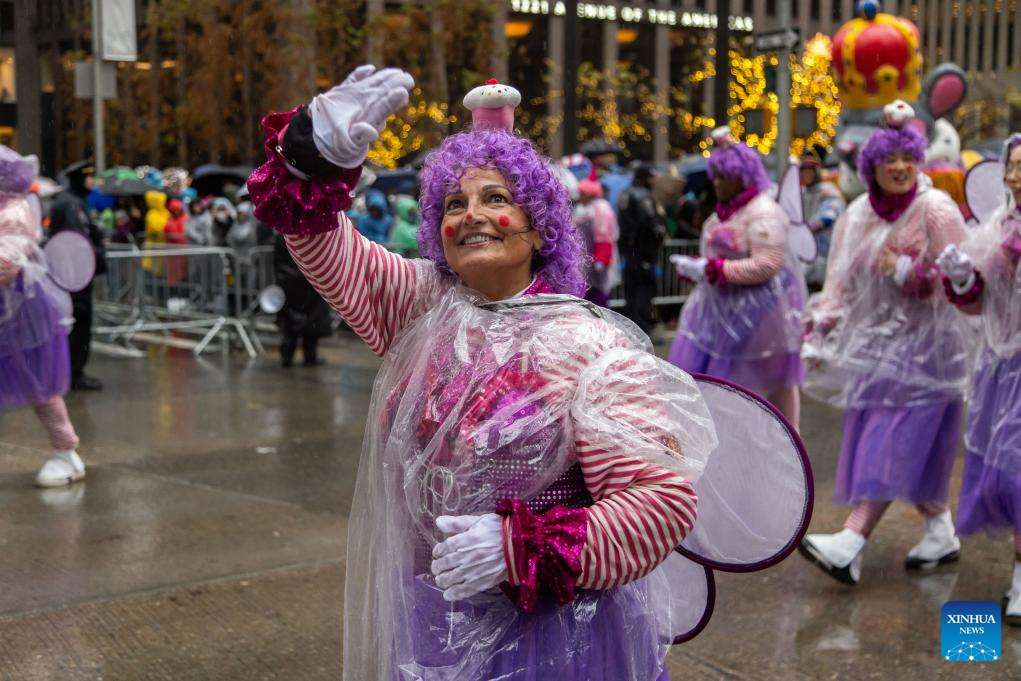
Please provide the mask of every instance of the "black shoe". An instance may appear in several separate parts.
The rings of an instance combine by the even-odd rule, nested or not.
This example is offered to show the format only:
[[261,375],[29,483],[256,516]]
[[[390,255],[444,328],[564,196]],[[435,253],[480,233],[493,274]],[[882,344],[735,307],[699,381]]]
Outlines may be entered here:
[[100,380],[85,374],[82,375],[72,380],[71,387],[74,390],[95,391],[99,391],[103,389],[103,384]]
[[325,360],[317,357],[303,359],[303,365],[307,367],[311,367],[320,366],[325,364]]

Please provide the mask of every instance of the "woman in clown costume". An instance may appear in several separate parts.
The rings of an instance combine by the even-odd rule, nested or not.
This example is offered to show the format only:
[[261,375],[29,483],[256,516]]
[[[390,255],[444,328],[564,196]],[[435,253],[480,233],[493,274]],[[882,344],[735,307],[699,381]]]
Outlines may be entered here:
[[1013,531],[1015,560],[1011,587],[1007,594],[1005,622],[1021,627],[1021,211],[1021,134],[1015,133],[1005,142],[1002,157],[1008,202],[980,227],[972,231],[960,249],[953,245],[947,246],[938,261],[943,272],[947,296],[965,313],[981,316],[982,347],[972,388],[963,479],[958,507],[957,530],[964,535],[1005,530]]
[[714,149],[707,165],[718,198],[716,211],[707,221],[702,232],[701,257],[671,256],[679,275],[699,283],[685,304],[668,360],[685,371],[702,373],[730,380],[768,398],[796,428],[800,411],[799,386],[805,377],[800,355],[802,312],[806,297],[804,278],[789,245],[789,218],[770,194],[771,184],[758,152],[733,140],[727,127],[713,131]]
[[79,441],[62,396],[70,386],[70,362],[67,331],[61,320],[71,311],[68,294],[56,286],[47,275],[46,260],[38,244],[42,236],[40,211],[29,191],[36,175],[36,159],[22,157],[9,148],[0,146],[0,411],[31,406],[48,434],[53,453],[36,475],[35,484],[42,487],[64,486],[85,477],[85,466],[76,451]]
[[[349,529],[344,632],[344,678],[363,680],[666,680],[665,653],[677,635],[695,626],[680,621],[706,612],[710,572],[673,551],[693,530],[701,502],[693,489],[718,441],[707,403],[692,377],[652,356],[647,338],[628,321],[576,297],[584,292],[582,244],[572,225],[566,190],[531,143],[511,132],[518,92],[495,81],[470,92],[464,101],[473,112],[473,129],[450,136],[427,160],[422,175],[420,246],[424,259],[406,260],[361,237],[344,214],[368,149],[392,112],[405,105],[414,80],[403,71],[362,66],[338,86],[291,112],[264,118],[268,161],[248,181],[258,218],[286,235],[287,245],[311,283],[384,361],[374,387]],[[695,567],[681,580],[667,568]]]
[[936,260],[947,246],[961,242],[965,230],[960,210],[946,194],[932,188],[918,169],[924,158],[925,140],[909,123],[914,111],[903,101],[886,106],[884,126],[873,133],[860,151],[859,172],[868,192],[853,201],[836,223],[824,289],[811,300],[803,353],[809,365],[805,390],[846,410],[836,480],[835,501],[853,506],[841,533],[808,535],[801,544],[802,553],[839,581],[857,584],[866,540],[893,499],[913,503],[924,518],[924,537],[907,553],[906,568],[923,568],[957,560],[960,547],[946,502],[960,427],[972,342],[966,324],[944,295]]

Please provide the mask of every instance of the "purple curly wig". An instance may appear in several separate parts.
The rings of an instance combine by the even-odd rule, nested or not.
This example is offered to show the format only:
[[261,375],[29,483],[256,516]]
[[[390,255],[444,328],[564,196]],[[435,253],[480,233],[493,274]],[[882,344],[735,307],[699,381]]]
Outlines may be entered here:
[[583,272],[584,248],[572,221],[567,189],[555,176],[549,164],[527,140],[500,129],[478,129],[455,134],[447,138],[438,149],[427,157],[421,176],[420,212],[422,220],[418,235],[421,254],[436,263],[441,272],[453,274],[445,258],[440,232],[441,221],[444,213],[444,197],[449,193],[459,191],[461,178],[469,168],[491,168],[500,171],[507,182],[514,201],[525,213],[544,242],[534,262],[534,274],[540,275],[554,292],[582,296],[587,288]]
[[34,170],[29,160],[23,157],[8,147],[0,145],[0,192],[11,193],[27,193],[34,179]]
[[1009,161],[1009,157],[1018,146],[1021,146],[1021,133],[1014,132],[1004,141],[1001,153],[1000,160],[1005,167]]
[[919,164],[923,163],[927,144],[925,137],[913,127],[905,127],[900,129],[888,128],[880,128],[872,133],[860,150],[858,158],[858,173],[865,187],[871,190],[876,187],[875,178],[875,172],[877,167],[885,162],[894,153],[900,151],[907,151],[914,157]]
[[740,142],[736,142],[728,146],[716,149],[712,152],[708,162],[708,173],[710,178],[721,177],[740,179],[747,190],[753,188],[761,191],[767,189],[770,185],[770,180],[758,152]]

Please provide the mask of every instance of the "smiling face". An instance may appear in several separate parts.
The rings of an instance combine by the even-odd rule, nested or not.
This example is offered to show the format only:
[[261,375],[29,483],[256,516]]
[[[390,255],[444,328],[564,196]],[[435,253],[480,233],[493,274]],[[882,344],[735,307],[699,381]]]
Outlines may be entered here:
[[447,194],[444,199],[444,211],[440,226],[444,256],[451,270],[457,274],[465,285],[496,301],[511,296],[527,287],[532,279],[532,256],[543,244],[542,238],[531,227],[528,216],[514,202],[511,190],[499,170],[484,168],[470,168],[462,177],[459,191]]
[[904,194],[910,191],[917,181],[918,169],[918,163],[914,156],[908,151],[897,151],[892,154],[881,164],[876,167],[875,178],[880,190],[889,195],[897,195]]
[[1008,188],[1012,194],[1016,205],[1021,205],[1021,146],[1017,146],[1010,152],[1005,170],[1005,181]]

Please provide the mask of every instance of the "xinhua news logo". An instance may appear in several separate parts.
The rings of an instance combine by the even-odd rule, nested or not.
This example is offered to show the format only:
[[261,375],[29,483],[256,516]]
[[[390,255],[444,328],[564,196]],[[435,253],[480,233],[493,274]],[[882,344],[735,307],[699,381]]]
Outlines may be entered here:
[[997,661],[1001,654],[1001,610],[999,604],[989,601],[954,601],[945,603],[941,610],[941,653],[944,659],[950,661]]

